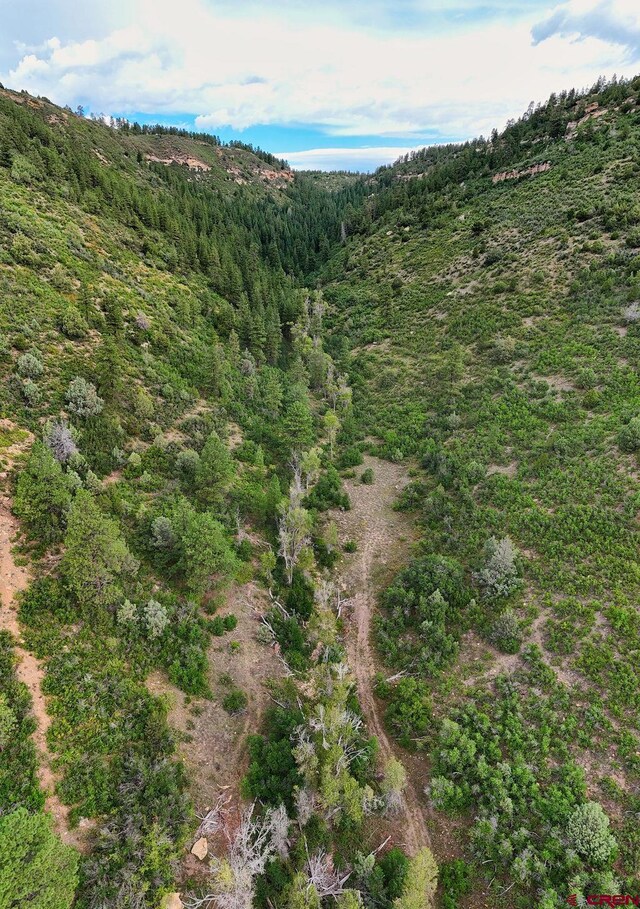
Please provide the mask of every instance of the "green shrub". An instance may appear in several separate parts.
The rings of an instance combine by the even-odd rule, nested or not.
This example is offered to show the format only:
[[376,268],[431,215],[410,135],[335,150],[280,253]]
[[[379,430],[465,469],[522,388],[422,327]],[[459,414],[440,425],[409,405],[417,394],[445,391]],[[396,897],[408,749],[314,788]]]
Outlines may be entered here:
[[68,306],[61,315],[59,321],[59,329],[65,336],[72,340],[77,340],[86,336],[88,329],[88,325],[76,308],[72,306]]
[[293,796],[294,788],[303,783],[292,750],[292,742],[294,731],[302,723],[302,715],[299,709],[288,709],[277,707],[267,713],[265,723],[267,730],[266,735],[252,735],[248,737],[249,766],[243,782],[243,792],[247,798],[256,799],[265,804],[275,807],[284,802],[290,812],[293,807]]
[[521,625],[513,610],[508,609],[493,622],[489,632],[489,640],[495,647],[504,653],[511,654],[517,653],[522,642],[522,632]]
[[248,696],[242,691],[237,689],[228,693],[223,700],[223,707],[229,714],[234,715],[244,712],[244,711],[248,705]]
[[432,707],[429,689],[426,683],[418,679],[408,677],[400,680],[396,685],[391,688],[389,702],[385,712],[385,721],[404,747],[415,747],[416,740],[421,739],[428,735],[432,724]]
[[98,395],[95,386],[83,378],[79,376],[70,382],[66,394],[67,405],[70,412],[82,418],[90,417],[98,415],[102,410],[105,402]]
[[38,385],[32,379],[26,379],[22,382],[20,390],[23,398],[28,407],[34,407],[42,401],[42,392]]
[[374,483],[374,473],[372,468],[366,468],[362,473],[360,478],[361,482],[366,485],[370,485]]
[[251,541],[247,539],[243,539],[236,547],[236,553],[239,559],[244,562],[250,562],[253,555],[253,547]]
[[225,616],[216,616],[208,622],[208,627],[211,633],[215,636],[221,636],[226,633],[235,629],[237,625],[237,617],[231,613]]
[[377,862],[370,876],[368,883],[368,888],[375,905],[393,906],[396,900],[401,898],[409,868],[409,859],[402,849],[394,846]]
[[285,604],[288,610],[303,620],[307,620],[311,616],[314,606],[314,590],[313,586],[306,578],[304,572],[298,568],[294,568],[292,575],[292,581],[290,587],[286,589],[286,599]]
[[459,909],[460,904],[459,899],[471,893],[473,875],[471,866],[462,859],[452,859],[441,863],[439,871],[439,878],[442,888],[442,909]]
[[340,453],[337,464],[340,469],[360,466],[363,462],[363,455],[361,449],[357,446],[350,446]]
[[640,417],[633,417],[621,430],[618,437],[618,443],[621,449],[626,452],[634,452],[640,449]]
[[40,358],[32,353],[25,353],[18,358],[16,368],[18,375],[25,379],[35,379],[41,377],[44,371],[44,367]]
[[342,488],[341,478],[335,467],[330,466],[305,499],[306,507],[320,511],[325,511],[331,508],[340,508],[344,510],[349,510],[350,506],[349,498]]
[[519,552],[508,537],[499,540],[492,536],[485,545],[485,565],[476,575],[476,579],[484,590],[486,596],[495,597],[507,597],[521,586],[522,580],[520,576],[517,561]]
[[269,615],[269,620],[273,628],[278,642],[287,661],[293,670],[300,671],[305,670],[308,666],[308,660],[310,653],[310,647],[302,627],[294,616],[287,618],[283,616],[280,610],[273,610]]
[[567,824],[566,833],[569,842],[579,855],[594,867],[604,867],[611,861],[617,850],[616,841],[609,829],[609,819],[598,802],[588,802],[577,807],[570,816]]

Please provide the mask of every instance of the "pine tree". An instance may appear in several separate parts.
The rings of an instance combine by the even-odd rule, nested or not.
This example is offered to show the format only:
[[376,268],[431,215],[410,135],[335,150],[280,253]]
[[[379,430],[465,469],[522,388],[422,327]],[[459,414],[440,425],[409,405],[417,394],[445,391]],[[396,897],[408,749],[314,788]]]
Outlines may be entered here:
[[282,423],[282,430],[283,440],[290,450],[298,453],[309,447],[314,442],[313,419],[308,402],[301,400],[297,400],[289,404],[285,412]]
[[437,884],[438,868],[430,849],[424,847],[410,861],[401,896],[396,899],[393,904],[393,909],[431,909],[434,900]]
[[276,306],[271,302],[266,310],[265,319],[265,329],[266,333],[264,351],[267,362],[272,365],[276,365],[279,361],[281,352],[282,338],[282,333],[280,319]]
[[62,537],[71,500],[70,486],[60,464],[46,445],[35,441],[26,466],[19,476],[13,504],[14,511],[25,523],[30,534],[45,544],[57,543]]
[[53,833],[51,816],[40,813],[31,815],[23,807],[0,818],[0,909],[18,909],[23,906],[32,909],[69,909],[73,902],[78,879],[78,854],[74,849],[61,843]]
[[260,370],[259,377],[259,394],[261,410],[270,420],[275,420],[279,418],[282,403],[283,393],[278,371],[270,367],[264,367]]
[[250,334],[250,348],[259,360],[262,360],[266,339],[265,314],[263,304],[259,300],[251,314],[249,336]]
[[307,879],[306,875],[302,872],[298,872],[294,877],[288,889],[286,905],[286,909],[321,909],[321,902],[316,888]]
[[69,512],[67,531],[64,539],[65,551],[61,564],[61,572],[69,588],[80,605],[89,611],[115,605],[122,593],[122,581],[125,576],[137,572],[138,564],[133,558],[119,532],[117,524],[101,512],[94,498],[85,490],[79,490]]
[[237,331],[240,343],[242,349],[251,349],[252,317],[248,299],[245,293],[240,293],[239,302],[236,318]]
[[233,475],[233,461],[226,446],[214,430],[209,436],[203,448],[196,470],[195,480],[199,498],[203,503],[211,505],[218,504]]

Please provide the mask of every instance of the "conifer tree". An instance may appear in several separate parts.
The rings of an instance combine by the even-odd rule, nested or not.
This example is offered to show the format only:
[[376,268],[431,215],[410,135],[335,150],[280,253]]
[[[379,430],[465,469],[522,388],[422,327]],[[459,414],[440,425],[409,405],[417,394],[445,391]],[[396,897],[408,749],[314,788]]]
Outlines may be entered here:
[[32,909],[71,909],[78,880],[78,855],[74,849],[61,843],[53,833],[51,816],[40,813],[30,815],[23,807],[0,818],[0,909],[18,909],[23,906]]
[[91,494],[85,490],[78,490],[69,513],[67,531],[64,539],[65,551],[61,564],[61,572],[69,588],[81,606],[86,609],[112,607],[122,595],[122,582],[125,577],[137,571],[138,563],[133,558],[119,532],[117,524],[103,514]]
[[44,543],[49,544],[59,541],[62,537],[71,500],[70,485],[60,464],[46,445],[40,442],[34,442],[26,467],[19,475],[13,505],[15,513],[25,522],[30,533]]
[[283,419],[283,440],[291,451],[298,453],[309,447],[314,442],[313,420],[309,405],[306,400],[294,400],[286,409]]
[[208,505],[218,504],[233,475],[233,462],[226,446],[214,430],[209,436],[203,448],[196,470],[195,478],[199,499]]

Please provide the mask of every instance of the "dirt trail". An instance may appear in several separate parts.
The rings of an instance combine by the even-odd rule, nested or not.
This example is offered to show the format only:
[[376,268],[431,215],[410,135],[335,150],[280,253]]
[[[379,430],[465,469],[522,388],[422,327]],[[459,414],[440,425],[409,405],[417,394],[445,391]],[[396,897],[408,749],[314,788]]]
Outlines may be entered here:
[[[411,527],[405,515],[392,511],[392,505],[409,479],[403,466],[365,456],[364,468],[373,468],[375,478],[373,485],[364,485],[357,479],[344,482],[351,500],[351,511],[340,513],[336,518],[342,541],[350,539],[357,541],[358,548],[354,556],[349,557],[340,581],[352,597],[346,639],[349,662],[356,680],[359,699],[369,731],[377,737],[383,764],[393,757],[403,761],[402,750],[390,741],[385,730],[380,706],[373,692],[373,680],[377,669],[375,653],[371,640],[372,620],[376,607],[376,586],[374,574],[391,569],[405,557],[408,544],[412,537]],[[425,811],[417,788],[408,772],[399,828],[403,846],[412,854],[430,843],[430,839],[425,819]]]
[[[37,725],[33,737],[38,755],[38,778],[41,786],[46,795],[45,809],[52,814],[56,831],[64,843],[83,848],[83,840],[80,830],[70,830],[68,820],[69,808],[61,803],[54,790],[58,778],[51,768],[51,755],[47,746],[46,735],[51,722],[42,690],[44,672],[38,660],[24,646],[17,615],[16,595],[28,587],[30,580],[28,568],[16,564],[12,551],[12,543],[19,531],[18,523],[11,511],[11,503],[7,487],[8,472],[15,459],[31,445],[32,437],[30,436],[22,441],[2,450],[1,454],[5,463],[0,477],[0,629],[10,632],[16,641],[15,651],[17,659],[16,672],[18,679],[27,686],[32,700],[32,711]],[[10,430],[16,428],[5,419],[0,428]]]

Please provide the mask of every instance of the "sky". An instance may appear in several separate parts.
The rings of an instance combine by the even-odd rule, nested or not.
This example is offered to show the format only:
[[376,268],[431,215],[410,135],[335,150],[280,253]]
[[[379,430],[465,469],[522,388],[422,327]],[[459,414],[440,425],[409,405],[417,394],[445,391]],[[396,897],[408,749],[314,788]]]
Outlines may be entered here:
[[640,0],[455,0],[153,0],[0,0],[0,83],[46,97],[59,104],[143,122],[172,124],[260,145],[299,168],[370,170],[420,146],[487,135],[554,91],[591,86],[599,76],[640,74]]

